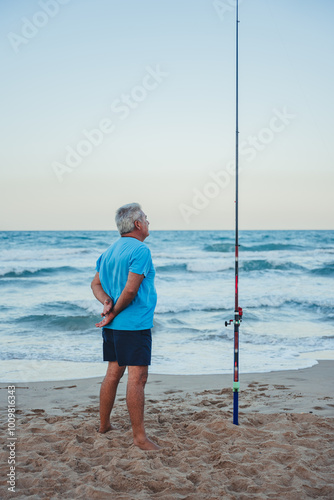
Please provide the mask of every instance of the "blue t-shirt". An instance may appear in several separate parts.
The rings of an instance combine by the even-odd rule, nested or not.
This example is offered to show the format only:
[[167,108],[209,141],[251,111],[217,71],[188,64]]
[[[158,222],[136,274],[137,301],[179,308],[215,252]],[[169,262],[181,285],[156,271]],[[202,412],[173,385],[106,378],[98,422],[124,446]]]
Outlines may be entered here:
[[141,330],[153,328],[153,316],[157,300],[157,296],[154,284],[155,270],[153,264],[150,250],[147,245],[135,238],[131,237],[121,237],[108,248],[99,258],[96,265],[96,270],[99,274],[100,281],[103,289],[113,300],[115,305],[127,282],[129,271],[141,275],[145,276],[133,301],[122,311],[105,327],[120,330]]

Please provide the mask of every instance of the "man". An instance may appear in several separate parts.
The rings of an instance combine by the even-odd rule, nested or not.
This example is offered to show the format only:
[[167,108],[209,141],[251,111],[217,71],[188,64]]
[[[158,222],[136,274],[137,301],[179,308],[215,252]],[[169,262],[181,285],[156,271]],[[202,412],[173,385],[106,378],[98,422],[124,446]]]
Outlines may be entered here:
[[121,237],[106,250],[97,261],[96,274],[91,284],[92,290],[96,298],[103,304],[102,321],[95,325],[102,328],[104,361],[108,361],[107,373],[102,383],[100,393],[100,433],[105,433],[112,429],[110,418],[119,382],[128,366],[128,378],[126,399],[132,427],[134,444],[144,450],[158,450],[159,446],[146,437],[144,425],[144,390],[148,375],[148,366],[151,362],[151,329],[153,325],[153,316],[157,298],[154,283],[155,272],[149,248],[143,242],[149,235],[149,221],[138,203],[132,203],[123,206],[117,210],[115,220]]

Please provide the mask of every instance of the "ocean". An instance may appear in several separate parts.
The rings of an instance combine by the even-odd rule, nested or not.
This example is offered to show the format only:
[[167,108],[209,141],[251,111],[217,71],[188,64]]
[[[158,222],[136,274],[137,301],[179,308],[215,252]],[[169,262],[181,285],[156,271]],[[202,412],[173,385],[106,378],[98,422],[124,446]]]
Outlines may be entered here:
[[[0,233],[0,277],[1,299],[0,324],[1,352],[0,382],[15,382],[50,380],[64,380],[104,375],[107,366],[102,361],[102,347],[101,330],[94,327],[101,314],[101,306],[91,292],[90,283],[95,273],[95,263],[100,254],[119,236],[116,231],[12,231]],[[245,313],[240,328],[240,378],[242,383],[242,373],[264,372],[303,368],[315,365],[318,358],[334,359],[334,300],[333,296],[334,258],[334,231],[239,231],[239,304]],[[156,272],[158,300],[153,331],[153,354],[150,372],[158,374],[205,374],[232,373],[233,367],[233,326],[225,327],[224,322],[233,318],[234,300],[234,231],[153,231],[146,241],[151,250]]]

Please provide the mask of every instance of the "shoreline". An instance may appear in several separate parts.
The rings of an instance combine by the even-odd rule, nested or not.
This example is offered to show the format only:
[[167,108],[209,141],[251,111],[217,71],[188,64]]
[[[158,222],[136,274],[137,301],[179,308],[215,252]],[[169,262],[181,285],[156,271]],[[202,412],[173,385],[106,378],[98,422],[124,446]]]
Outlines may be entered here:
[[[265,413],[284,412],[310,412],[321,416],[334,417],[334,360],[319,360],[317,364],[311,367],[302,369],[243,374],[240,375],[240,386],[239,403],[240,413],[252,411]],[[49,414],[56,415],[62,414],[64,409],[69,410],[74,403],[80,407],[98,403],[100,385],[104,376],[81,379],[74,379],[54,381],[26,382],[12,383],[16,388],[17,409],[22,410],[42,409]],[[170,394],[183,398],[194,394],[199,391],[214,391],[223,390],[227,393],[231,391],[231,406],[232,404],[232,374],[192,375],[162,375],[149,373],[148,381],[145,389],[146,399],[157,398]],[[118,390],[117,397],[124,401],[127,377],[126,373],[120,383]],[[8,384],[0,383],[0,399],[4,397]],[[247,409],[243,403],[244,396],[248,399],[253,394],[251,405],[247,405]]]
[[[65,383],[70,381],[83,380],[104,377],[106,369],[106,363],[102,361],[98,362],[80,362],[53,360],[20,360],[19,365],[21,369],[17,369],[17,360],[2,360],[1,369],[0,385],[15,384],[13,385],[51,382]],[[278,368],[266,369],[260,372],[255,370],[249,371],[242,371],[242,376],[251,374],[292,371],[297,371],[313,367],[321,361],[334,361],[334,350],[318,351],[301,353],[297,359],[299,365],[292,369],[288,366]],[[232,370],[205,372],[197,374],[191,373],[179,373],[154,371],[157,367],[152,364],[149,368],[149,375],[172,376],[206,376],[210,375],[215,376],[228,376],[232,377]],[[36,371],[44,374],[47,369],[48,378],[36,378]],[[64,373],[69,373],[70,375],[64,379]],[[303,364],[300,367],[300,360],[304,360]],[[85,376],[81,375],[85,372]]]

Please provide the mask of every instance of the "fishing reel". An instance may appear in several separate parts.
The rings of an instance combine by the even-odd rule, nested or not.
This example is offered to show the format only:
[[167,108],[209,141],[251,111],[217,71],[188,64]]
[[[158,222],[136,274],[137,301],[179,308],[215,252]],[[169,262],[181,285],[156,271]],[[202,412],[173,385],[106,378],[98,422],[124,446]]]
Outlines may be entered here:
[[233,323],[234,324],[240,324],[242,320],[243,312],[242,308],[240,307],[238,307],[238,312],[239,320],[232,319],[228,321],[225,321],[225,327],[226,327]]

